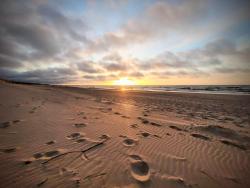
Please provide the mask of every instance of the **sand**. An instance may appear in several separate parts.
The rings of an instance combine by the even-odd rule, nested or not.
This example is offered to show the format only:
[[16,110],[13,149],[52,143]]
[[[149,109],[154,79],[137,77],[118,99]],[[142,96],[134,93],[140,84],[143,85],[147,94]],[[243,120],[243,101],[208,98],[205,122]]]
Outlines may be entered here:
[[239,188],[250,187],[250,126],[249,122],[250,108],[250,96],[195,94],[131,91],[113,91],[90,89],[83,89],[60,86],[34,85],[18,84],[1,81],[0,88],[0,187],[108,187],[167,187],[222,188]]

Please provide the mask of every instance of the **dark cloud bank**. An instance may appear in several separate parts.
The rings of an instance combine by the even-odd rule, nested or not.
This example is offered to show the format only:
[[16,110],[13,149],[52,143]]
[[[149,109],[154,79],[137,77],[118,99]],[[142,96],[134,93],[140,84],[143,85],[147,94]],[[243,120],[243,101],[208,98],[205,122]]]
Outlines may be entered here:
[[16,1],[2,0],[0,8],[0,61],[1,77],[9,79],[12,79],[24,81],[45,82],[63,82],[76,74],[76,72],[69,67],[67,68],[42,68],[38,70],[32,70],[24,72],[18,71],[19,69],[29,65],[30,64],[35,67],[39,67],[41,63],[46,64],[53,60],[59,59],[64,55],[74,48],[85,44],[87,40],[83,33],[86,28],[84,21],[66,16],[56,8],[51,6],[48,4],[40,3],[43,1],[30,1],[26,0],[22,1]]

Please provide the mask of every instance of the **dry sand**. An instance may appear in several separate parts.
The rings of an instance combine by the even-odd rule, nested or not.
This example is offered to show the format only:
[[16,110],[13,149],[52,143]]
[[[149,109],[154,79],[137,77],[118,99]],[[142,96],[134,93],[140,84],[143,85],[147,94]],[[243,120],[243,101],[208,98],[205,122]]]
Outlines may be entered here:
[[250,107],[250,96],[167,93],[124,91],[111,91],[63,87],[15,84],[1,81],[0,86],[0,187],[106,187],[179,187],[210,188],[214,187],[239,188],[250,187],[250,127],[249,123]]

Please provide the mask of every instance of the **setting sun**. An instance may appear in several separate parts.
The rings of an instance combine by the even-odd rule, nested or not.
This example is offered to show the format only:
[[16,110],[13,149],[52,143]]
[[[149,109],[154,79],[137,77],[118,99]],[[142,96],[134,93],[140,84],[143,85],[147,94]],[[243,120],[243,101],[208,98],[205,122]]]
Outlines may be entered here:
[[129,79],[126,77],[124,78],[120,78],[119,80],[115,80],[113,83],[113,85],[119,85],[124,86],[131,85],[135,85],[135,82],[134,81]]

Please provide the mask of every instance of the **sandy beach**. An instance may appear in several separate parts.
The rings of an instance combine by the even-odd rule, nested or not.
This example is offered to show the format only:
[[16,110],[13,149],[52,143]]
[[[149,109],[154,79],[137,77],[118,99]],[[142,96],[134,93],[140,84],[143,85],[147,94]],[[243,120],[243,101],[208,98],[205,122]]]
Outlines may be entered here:
[[249,123],[250,107],[250,95],[224,95],[196,94],[131,91],[117,91],[75,88],[63,86],[31,85],[8,83],[1,80],[0,88],[0,187],[107,187],[156,187],[163,188],[168,187],[221,188],[245,188],[250,187],[250,127]]

